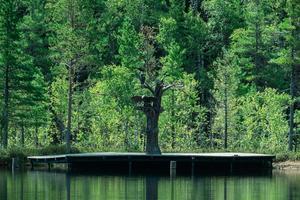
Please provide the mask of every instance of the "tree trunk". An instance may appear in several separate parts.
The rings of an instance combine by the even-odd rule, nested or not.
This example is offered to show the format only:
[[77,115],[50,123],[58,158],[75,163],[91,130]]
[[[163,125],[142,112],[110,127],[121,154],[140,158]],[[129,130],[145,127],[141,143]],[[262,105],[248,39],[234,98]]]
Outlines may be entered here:
[[13,44],[14,38],[12,33],[15,31],[15,25],[12,20],[12,16],[14,15],[13,11],[14,5],[13,1],[9,1],[7,5],[0,5],[7,7],[2,11],[4,11],[3,15],[7,17],[4,18],[3,34],[4,32],[3,38],[4,42],[4,46],[2,46],[4,49],[3,55],[2,55],[4,63],[3,64],[4,69],[3,96],[4,99],[2,111],[2,128],[1,126],[2,132],[2,144],[3,148],[7,148],[8,144],[8,140],[9,120],[9,108],[10,90],[9,86],[10,78],[10,70],[14,68],[11,62],[14,60],[12,55],[13,47],[12,42]]
[[[259,22],[258,16],[256,16],[255,19],[255,51],[254,58],[255,72],[256,74],[257,72],[259,77],[255,77],[255,81],[254,79],[256,85],[260,85],[260,74],[258,73],[259,72],[261,71],[261,66],[259,57],[259,53],[261,37],[261,28]],[[258,0],[255,1],[256,7],[256,9],[259,9],[260,5],[261,6]]]
[[[196,72],[199,83],[200,83],[201,77],[202,66],[202,61],[201,57],[200,52],[197,52],[197,56],[196,69],[197,71]],[[201,124],[200,124],[199,128],[198,135],[195,136],[196,141],[199,146],[201,145],[201,136],[202,130],[206,130],[206,127],[204,126],[208,126],[207,125],[203,123]],[[198,95],[200,99],[199,105],[200,103],[201,105],[201,98],[203,101],[203,96],[202,96],[203,94],[201,86],[199,86],[198,89]]]
[[[292,102],[290,105],[289,122],[289,126],[288,143],[288,147],[289,151],[292,151],[293,147],[293,143],[294,129],[295,123],[294,123],[295,101],[294,103],[295,97],[295,68],[293,63],[292,66],[290,78],[290,94],[292,98],[293,101]],[[294,59],[294,51],[292,47],[292,59]]]
[[228,139],[228,96],[227,85],[225,85],[224,96],[225,96],[224,101],[224,148],[227,149]]
[[161,151],[159,147],[158,141],[159,127],[158,128],[159,118],[160,114],[163,110],[161,106],[161,102],[162,98],[164,92],[172,87],[172,85],[165,86],[162,82],[157,82],[154,90],[148,85],[146,85],[146,89],[147,87],[153,95],[153,96],[148,97],[142,96],[133,97],[133,100],[138,103],[142,102],[143,104],[142,106],[138,106],[139,110],[142,110],[146,116],[147,123],[146,126],[146,153],[149,154],[161,154]]
[[125,133],[125,137],[124,144],[125,142],[125,147],[127,150],[130,149],[131,145],[130,144],[130,140],[128,130],[127,120],[123,120],[125,121],[123,125],[123,130]]
[[144,108],[144,112],[146,115],[147,120],[146,135],[147,139],[146,144],[146,153],[151,154],[161,154],[161,151],[159,147],[158,140],[159,128],[158,126],[160,113],[162,112],[161,104],[161,100],[163,95],[164,89],[163,91],[164,86],[158,83],[157,82],[153,95],[154,93],[155,101],[154,99],[152,103],[147,103]]
[[21,133],[20,137],[21,141],[21,146],[24,147],[25,141],[25,134],[24,125],[22,121],[21,126],[21,130],[20,135]]
[[172,149],[174,149],[176,144],[176,139],[175,124],[174,126],[175,120],[174,121],[175,115],[175,97],[174,90],[172,90],[172,97],[171,95],[172,105],[171,116],[172,118],[171,123],[171,127],[172,141],[171,145]]
[[68,112],[66,134],[66,149],[67,153],[70,153],[71,145],[71,137],[72,119],[72,111],[73,93],[73,70],[72,61],[69,66],[68,73],[69,71],[69,80],[68,97]]
[[7,66],[5,66],[4,88],[3,93],[4,101],[2,117],[2,144],[4,148],[7,148],[8,142],[8,133],[9,115],[8,111],[9,105],[9,67]]
[[[288,143],[288,147],[289,151],[292,151],[293,149],[293,138],[295,133],[294,131],[295,125],[295,121],[294,117],[295,113],[295,104],[294,99],[295,100],[297,95],[296,93],[297,89],[296,84],[297,86],[296,77],[297,69],[299,69],[299,65],[296,58],[299,53],[297,43],[294,42],[291,46],[291,59],[292,63],[291,65],[290,84],[290,97],[291,95],[293,101],[290,106],[289,121],[289,126]],[[299,33],[299,27],[296,20],[294,18],[292,21],[292,25],[296,27],[296,29],[292,30],[292,37],[297,40]],[[293,4],[292,10],[293,14],[295,13],[294,6]]]
[[[258,56],[259,46],[258,42],[259,40],[259,26],[257,22],[256,21],[255,28],[255,56],[254,54],[255,58],[254,56],[255,71],[258,72],[260,70],[259,67],[259,60]],[[255,80],[256,85],[258,85],[259,81],[259,77],[256,77]]]
[[35,125],[35,132],[34,139],[35,147],[38,147],[39,144],[38,139],[38,125]]
[[156,112],[152,110],[152,113],[151,111],[146,113],[147,123],[146,134],[147,136],[146,151],[147,154],[161,154],[161,152],[158,143],[158,136],[159,130],[158,125],[159,117],[159,113]]

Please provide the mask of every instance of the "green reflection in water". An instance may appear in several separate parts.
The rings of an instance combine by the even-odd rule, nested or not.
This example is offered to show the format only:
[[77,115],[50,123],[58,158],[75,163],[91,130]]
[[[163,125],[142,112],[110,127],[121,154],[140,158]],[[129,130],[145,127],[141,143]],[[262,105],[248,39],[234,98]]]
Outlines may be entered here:
[[157,199],[166,200],[170,199],[175,200],[195,199],[214,200],[296,200],[300,199],[300,174],[294,175],[275,174],[271,177],[253,176],[234,176],[230,177],[216,176],[182,177],[171,178],[164,176],[134,176],[130,177],[122,176],[100,175],[84,175],[59,172],[34,171],[18,172],[13,172],[0,170],[0,200],[61,200],[70,199],[75,200],[79,199],[90,200],[125,200],[138,199],[155,200]]

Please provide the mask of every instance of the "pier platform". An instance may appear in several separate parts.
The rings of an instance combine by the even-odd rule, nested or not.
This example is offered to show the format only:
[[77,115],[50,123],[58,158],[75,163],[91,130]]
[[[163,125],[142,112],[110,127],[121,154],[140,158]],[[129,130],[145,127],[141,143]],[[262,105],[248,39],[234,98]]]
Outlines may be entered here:
[[107,152],[103,153],[90,153],[68,154],[58,155],[36,156],[30,156],[28,158],[34,168],[35,164],[42,163],[50,165],[57,163],[67,163],[70,169],[75,169],[118,170],[123,169],[131,171],[137,171],[141,170],[148,171],[161,171],[165,170],[186,171],[220,170],[231,171],[229,172],[240,170],[258,170],[271,169],[273,160],[276,156],[265,154],[241,153],[163,153],[159,155],[154,154],[138,153]]

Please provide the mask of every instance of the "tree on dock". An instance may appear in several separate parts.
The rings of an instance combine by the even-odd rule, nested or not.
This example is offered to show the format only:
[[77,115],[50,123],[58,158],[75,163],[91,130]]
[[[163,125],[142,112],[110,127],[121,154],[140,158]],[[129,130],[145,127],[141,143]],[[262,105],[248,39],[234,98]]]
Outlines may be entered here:
[[[146,116],[147,123],[146,124],[146,152],[150,154],[160,154],[161,152],[158,143],[159,126],[158,128],[160,114],[163,112],[162,103],[162,98],[166,91],[177,85],[170,77],[174,75],[179,69],[183,52],[177,44],[173,43],[168,46],[167,55],[161,59],[161,57],[157,58],[155,45],[157,45],[157,38],[155,34],[154,29],[148,26],[142,26],[139,34],[136,33],[133,26],[129,21],[125,21],[123,28],[120,32],[119,42],[120,44],[120,53],[123,59],[121,60],[122,64],[134,70],[138,76],[142,87],[146,93],[146,95],[133,96],[132,100],[136,105],[137,109],[142,111]],[[132,47],[130,50],[125,48]],[[122,56],[126,53],[126,57]]]
[[149,27],[142,27],[142,37],[143,41],[142,45],[143,57],[144,62],[142,68],[139,69],[139,76],[140,82],[142,87],[146,89],[151,94],[148,96],[136,96],[131,99],[137,104],[137,108],[145,113],[147,121],[146,130],[146,152],[153,154],[160,154],[161,152],[158,144],[158,140],[159,128],[158,126],[160,114],[163,112],[162,103],[162,97],[166,91],[175,85],[167,83],[163,79],[170,74],[165,73],[163,76],[160,76],[161,68],[160,64],[157,60],[154,55],[155,51],[154,42],[155,44],[153,29]]

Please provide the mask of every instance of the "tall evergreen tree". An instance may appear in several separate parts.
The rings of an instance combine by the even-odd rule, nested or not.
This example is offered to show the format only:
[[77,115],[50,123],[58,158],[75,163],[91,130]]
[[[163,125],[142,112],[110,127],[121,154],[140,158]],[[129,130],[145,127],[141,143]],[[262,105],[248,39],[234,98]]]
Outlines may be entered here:
[[49,45],[49,41],[50,29],[47,20],[46,0],[30,0],[27,7],[28,13],[23,19],[19,27],[20,31],[22,32],[23,42],[26,46],[27,44],[26,53],[32,57],[32,61],[34,66],[36,66],[40,69],[44,76],[46,81],[50,82],[51,78],[51,74],[50,70],[52,63],[50,59]]
[[300,69],[300,60],[299,56],[300,46],[299,38],[300,32],[300,7],[297,1],[289,0],[291,1],[287,1],[286,7],[287,17],[281,22],[279,26],[279,30],[280,36],[282,36],[284,40],[283,44],[277,53],[274,59],[270,61],[285,67],[289,73],[289,77],[290,81],[289,86],[290,95],[292,99],[289,110],[289,120],[288,149],[291,151],[293,148],[293,140],[295,132],[295,121],[294,117],[295,113],[295,107],[297,103],[296,97],[300,95],[299,88],[298,83],[299,85],[300,72],[299,67]]
[[20,1],[8,0],[8,1],[4,0],[0,2],[0,47],[0,63],[1,67],[0,69],[3,76],[1,85],[3,102],[2,103],[1,127],[2,139],[2,145],[5,149],[8,144],[9,124],[11,116],[11,103],[12,93],[14,89],[16,77],[15,75],[15,71],[18,67],[17,66],[17,46],[16,41],[18,40],[19,34],[17,29],[17,25],[23,14],[23,7]]
[[54,22],[52,26],[53,26],[55,32],[55,36],[53,39],[52,49],[54,53],[53,58],[55,58],[57,62],[57,66],[67,68],[68,72],[67,78],[68,80],[68,84],[67,123],[65,133],[66,147],[66,151],[70,153],[71,143],[72,120],[73,106],[73,101],[74,89],[77,79],[76,75],[81,67],[83,66],[86,60],[87,50],[87,41],[85,37],[86,24],[85,18],[81,10],[82,6],[81,1],[73,0],[62,0],[55,2],[47,4],[53,10],[52,17]]
[[216,73],[214,79],[214,84],[215,84],[213,92],[214,98],[216,101],[216,114],[213,127],[214,131],[217,135],[219,131],[223,131],[224,145],[224,149],[228,149],[228,142],[229,134],[233,135],[232,131],[234,130],[234,123],[236,123],[235,118],[235,107],[237,106],[238,88],[239,84],[239,80],[241,77],[241,73],[238,64],[239,64],[237,58],[232,53],[228,52],[224,52],[224,55],[222,59],[219,59],[215,61]]

